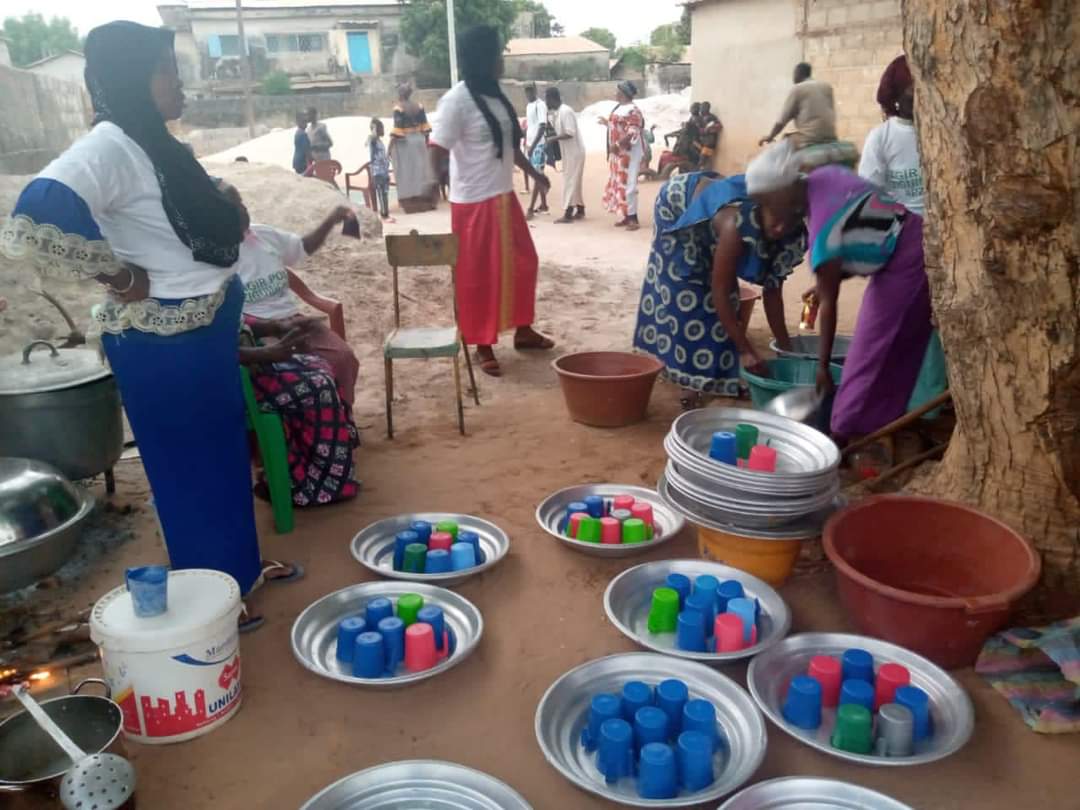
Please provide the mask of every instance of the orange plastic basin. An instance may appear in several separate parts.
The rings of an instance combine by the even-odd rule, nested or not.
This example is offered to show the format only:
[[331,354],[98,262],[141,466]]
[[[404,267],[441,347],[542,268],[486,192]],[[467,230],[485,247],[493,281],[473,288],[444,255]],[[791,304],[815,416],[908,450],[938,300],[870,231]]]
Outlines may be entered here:
[[652,356],[623,352],[600,351],[568,354],[554,360],[552,366],[558,375],[567,407],[572,419],[588,425],[602,427],[620,427],[644,420],[655,381],[664,365]]

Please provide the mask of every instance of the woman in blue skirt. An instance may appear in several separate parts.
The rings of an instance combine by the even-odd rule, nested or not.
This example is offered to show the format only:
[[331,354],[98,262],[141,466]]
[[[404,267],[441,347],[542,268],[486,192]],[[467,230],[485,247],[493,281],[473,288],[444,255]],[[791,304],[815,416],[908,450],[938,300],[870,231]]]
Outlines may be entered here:
[[783,281],[802,260],[806,247],[805,229],[774,242],[764,236],[756,205],[750,201],[743,175],[724,178],[711,173],[695,172],[675,176],[663,185],[655,202],[653,240],[641,296],[633,347],[658,358],[665,366],[663,377],[685,389],[684,407],[697,407],[704,394],[733,397],[739,394],[739,365],[762,372],[765,364],[747,338],[746,325],[739,322],[739,280],[762,286],[766,317],[780,348],[791,348],[785,321],[782,292]]
[[[145,467],[173,568],[213,568],[233,575],[245,595],[266,579],[293,579],[300,574],[295,566],[261,562],[254,520],[251,474],[238,362],[238,336],[244,292],[232,269],[246,225],[236,207],[222,195],[189,150],[168,132],[165,121],[180,117],[184,99],[173,52],[173,31],[116,21],[90,31],[85,44],[86,80],[95,114],[92,130],[51,163],[26,187],[0,232],[0,252],[9,259],[25,262],[46,275],[100,280],[111,293],[94,314]],[[253,628],[261,619],[244,616],[242,627]]]

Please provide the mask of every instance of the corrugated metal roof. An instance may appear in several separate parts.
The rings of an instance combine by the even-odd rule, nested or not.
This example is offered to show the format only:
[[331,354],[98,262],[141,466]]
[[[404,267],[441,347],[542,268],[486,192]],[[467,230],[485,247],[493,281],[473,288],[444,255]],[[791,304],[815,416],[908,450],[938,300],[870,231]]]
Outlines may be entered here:
[[583,37],[575,36],[566,37],[532,38],[511,39],[507,44],[505,53],[509,56],[562,55],[581,53],[609,52],[607,48]]

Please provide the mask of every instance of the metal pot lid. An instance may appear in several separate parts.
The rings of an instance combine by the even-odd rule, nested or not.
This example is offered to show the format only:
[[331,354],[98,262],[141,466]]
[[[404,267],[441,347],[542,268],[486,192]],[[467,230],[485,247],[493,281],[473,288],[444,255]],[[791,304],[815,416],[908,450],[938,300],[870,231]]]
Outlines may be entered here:
[[69,388],[109,377],[111,373],[96,350],[87,348],[57,348],[47,341],[33,341],[20,352],[0,358],[0,395],[11,395],[41,393]]

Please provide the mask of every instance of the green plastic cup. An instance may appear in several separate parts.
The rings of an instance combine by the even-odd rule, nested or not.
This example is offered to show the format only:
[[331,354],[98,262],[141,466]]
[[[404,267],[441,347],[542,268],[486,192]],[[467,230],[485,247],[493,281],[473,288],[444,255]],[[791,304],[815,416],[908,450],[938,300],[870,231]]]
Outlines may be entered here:
[[458,534],[458,525],[455,521],[449,520],[441,521],[437,523],[435,531],[450,534],[454,539],[456,541]]
[[661,587],[654,590],[648,618],[648,629],[650,633],[676,632],[679,609],[679,594],[674,588]]
[[861,754],[869,754],[872,750],[872,719],[870,711],[864,705],[854,704],[843,704],[838,709],[833,734],[831,740],[832,746],[840,750]]
[[626,544],[644,543],[648,538],[648,528],[644,522],[638,518],[632,518],[623,522],[622,527],[622,542]]
[[409,573],[424,573],[425,569],[426,557],[428,549],[426,544],[422,543],[411,543],[405,546],[403,561],[402,570]]
[[752,447],[758,443],[759,433],[757,426],[746,424],[738,424],[735,431],[736,437],[737,454],[739,458],[745,460],[749,458]]
[[418,613],[423,606],[424,600],[420,595],[408,593],[399,597],[397,601],[397,615],[407,627],[416,622]]
[[599,543],[601,539],[601,525],[599,519],[591,517],[585,517],[581,519],[578,528],[578,533],[576,539],[585,542]]

